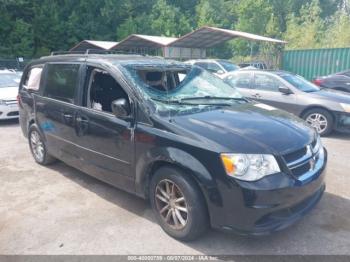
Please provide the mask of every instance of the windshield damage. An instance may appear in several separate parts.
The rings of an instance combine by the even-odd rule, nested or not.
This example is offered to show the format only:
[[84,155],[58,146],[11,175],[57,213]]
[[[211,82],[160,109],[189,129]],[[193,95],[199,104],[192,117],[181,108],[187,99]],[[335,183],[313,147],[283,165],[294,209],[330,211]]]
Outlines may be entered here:
[[236,89],[231,87],[220,79],[200,67],[177,64],[167,64],[157,65],[152,64],[148,65],[128,65],[124,66],[128,77],[147,99],[157,106],[168,109],[186,106],[228,106],[234,103],[245,103],[246,101],[238,92]]

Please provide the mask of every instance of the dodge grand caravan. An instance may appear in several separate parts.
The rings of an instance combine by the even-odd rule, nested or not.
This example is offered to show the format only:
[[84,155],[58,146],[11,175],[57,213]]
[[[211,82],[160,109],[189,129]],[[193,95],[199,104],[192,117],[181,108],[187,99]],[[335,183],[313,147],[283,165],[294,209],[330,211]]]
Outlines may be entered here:
[[[261,103],[249,102],[234,89],[202,68],[164,59],[133,55],[113,55],[97,54],[77,55],[70,54],[44,57],[26,66],[19,89],[20,122],[23,133],[28,139],[30,149],[35,161],[42,165],[48,165],[58,159],[86,173],[112,185],[150,200],[152,208],[161,227],[172,237],[185,241],[199,237],[209,227],[244,234],[262,235],[283,229],[299,219],[316,205],[325,190],[324,171],[328,155],[322,145],[318,134],[297,117]],[[36,82],[29,88],[28,82]],[[37,81],[31,80],[32,75]]]

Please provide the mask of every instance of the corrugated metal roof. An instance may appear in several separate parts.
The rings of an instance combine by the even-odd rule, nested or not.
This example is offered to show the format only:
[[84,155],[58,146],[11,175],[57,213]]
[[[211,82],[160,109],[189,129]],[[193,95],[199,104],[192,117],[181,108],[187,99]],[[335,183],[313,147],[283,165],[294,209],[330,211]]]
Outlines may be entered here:
[[173,37],[154,36],[137,34],[133,34],[118,43],[113,49],[137,48],[143,48],[141,47],[152,48],[157,48],[166,46],[171,43],[178,39]]
[[84,51],[87,49],[100,49],[104,50],[121,49],[146,48],[159,48],[168,46],[171,47],[200,48],[209,48],[226,41],[236,38],[243,38],[255,41],[263,41],[275,43],[286,44],[287,42],[280,40],[262,36],[249,33],[225,29],[213,27],[204,26],[179,38],[172,37],[156,36],[137,34],[133,34],[119,42],[87,40],[82,41],[71,49],[70,51]]
[[70,51],[84,51],[87,49],[93,49],[95,48],[104,50],[108,50],[118,44],[118,42],[110,41],[105,41],[87,40],[83,40],[72,48],[71,47]]
[[108,41],[99,41],[91,40],[87,40],[85,41],[91,44],[107,50],[111,48],[117,44],[118,44],[118,42]]
[[219,28],[214,27],[204,26],[190,33],[189,33],[170,43],[169,46],[183,47],[200,48],[209,48],[214,46],[218,44],[238,37],[256,41],[263,41],[284,44],[288,43],[286,41],[280,40],[253,34],[244,32],[225,29]]

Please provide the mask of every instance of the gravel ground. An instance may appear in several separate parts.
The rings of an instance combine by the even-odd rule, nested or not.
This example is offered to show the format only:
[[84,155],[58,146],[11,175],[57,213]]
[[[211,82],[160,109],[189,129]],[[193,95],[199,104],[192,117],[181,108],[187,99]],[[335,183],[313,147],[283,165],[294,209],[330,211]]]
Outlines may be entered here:
[[0,254],[193,254],[226,254],[244,255],[242,254],[350,254],[350,135],[336,134],[322,140],[329,152],[329,160],[326,179],[327,185],[326,193],[315,209],[298,223],[284,231],[266,237],[245,237],[217,232],[212,230],[201,239],[190,243],[181,243],[167,236],[157,224],[148,203],[143,200],[108,185],[86,175],[60,162],[49,167],[43,167],[35,163],[30,154],[26,139],[22,136],[18,123],[14,121],[0,122]]

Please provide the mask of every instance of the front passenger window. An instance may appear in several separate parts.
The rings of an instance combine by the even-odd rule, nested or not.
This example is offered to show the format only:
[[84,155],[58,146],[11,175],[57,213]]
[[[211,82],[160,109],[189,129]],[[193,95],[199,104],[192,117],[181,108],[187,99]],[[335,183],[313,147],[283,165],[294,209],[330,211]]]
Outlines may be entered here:
[[255,89],[268,91],[277,92],[280,84],[279,83],[275,78],[269,75],[261,74],[255,74]]
[[99,111],[103,111],[108,113],[112,113],[112,102],[118,99],[125,98],[129,103],[129,99],[127,94],[120,85],[107,71],[95,68],[91,68],[87,71],[91,73],[88,76],[88,85],[86,91],[85,100],[85,106]]

